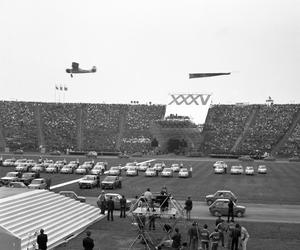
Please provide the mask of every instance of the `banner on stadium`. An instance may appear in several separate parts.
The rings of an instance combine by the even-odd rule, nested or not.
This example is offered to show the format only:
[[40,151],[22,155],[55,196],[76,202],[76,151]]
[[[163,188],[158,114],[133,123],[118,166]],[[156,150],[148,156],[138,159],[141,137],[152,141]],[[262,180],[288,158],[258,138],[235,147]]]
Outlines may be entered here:
[[205,120],[209,106],[210,107],[212,94],[202,94],[196,93],[190,94],[176,93],[178,94],[172,93],[174,94],[169,94],[169,98],[167,105],[166,116],[174,115],[181,116],[188,116],[194,123],[199,124],[203,124]]

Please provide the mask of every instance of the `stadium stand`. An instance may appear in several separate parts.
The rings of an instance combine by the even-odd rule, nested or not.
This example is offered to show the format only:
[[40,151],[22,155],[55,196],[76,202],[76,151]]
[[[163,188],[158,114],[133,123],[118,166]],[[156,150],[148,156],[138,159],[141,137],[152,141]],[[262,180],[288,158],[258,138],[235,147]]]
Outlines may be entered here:
[[32,151],[37,151],[38,147],[37,129],[34,114],[34,109],[35,103],[26,102],[22,102],[2,101],[0,104],[0,118],[3,137],[5,138],[5,145],[12,150],[20,149],[21,148],[25,150]]

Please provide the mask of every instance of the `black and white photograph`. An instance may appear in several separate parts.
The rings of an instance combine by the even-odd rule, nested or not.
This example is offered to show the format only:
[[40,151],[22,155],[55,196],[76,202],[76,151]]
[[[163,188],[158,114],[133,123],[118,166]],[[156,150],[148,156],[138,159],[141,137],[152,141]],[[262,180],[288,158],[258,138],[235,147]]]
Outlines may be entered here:
[[0,0],[0,85],[1,89],[0,108],[0,250],[238,250],[300,250],[300,1],[294,0],[151,0],[117,0],[113,1],[95,0]]

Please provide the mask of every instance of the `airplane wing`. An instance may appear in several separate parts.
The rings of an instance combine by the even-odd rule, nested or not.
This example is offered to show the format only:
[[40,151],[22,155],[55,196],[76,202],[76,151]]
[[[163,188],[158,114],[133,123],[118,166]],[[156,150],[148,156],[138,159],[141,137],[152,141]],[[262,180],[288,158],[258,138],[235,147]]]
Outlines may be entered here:
[[230,75],[231,73],[232,72],[227,72],[225,73],[190,73],[189,75],[189,79],[194,78],[198,78],[211,77],[223,75]]

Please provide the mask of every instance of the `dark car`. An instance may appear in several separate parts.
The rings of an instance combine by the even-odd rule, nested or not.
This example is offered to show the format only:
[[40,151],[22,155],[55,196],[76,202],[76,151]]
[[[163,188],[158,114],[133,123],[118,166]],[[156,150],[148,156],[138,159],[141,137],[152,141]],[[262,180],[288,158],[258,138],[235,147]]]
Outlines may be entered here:
[[[121,194],[113,193],[106,193],[105,196],[106,200],[110,199],[111,196],[114,202],[114,206],[116,210],[120,210],[120,200],[122,197],[122,195]],[[132,200],[130,200],[126,199],[126,209],[129,209],[130,208],[132,204]]]
[[[228,207],[229,199],[217,199],[215,202],[210,205],[209,210],[212,215],[217,216],[221,215],[222,216],[227,216],[228,214]],[[240,217],[244,216],[246,209],[244,206],[240,206],[233,202],[234,206],[233,207],[233,212],[234,216]]]
[[23,173],[21,179],[19,180],[25,184],[25,185],[29,185],[33,179],[40,178],[40,176],[39,172],[26,172],[28,173]]
[[236,195],[231,192],[232,191],[226,190],[218,190],[215,194],[207,195],[206,198],[206,202],[209,206],[210,205],[216,200],[222,198],[230,199],[234,202],[238,201],[237,200],[237,199]]
[[110,188],[111,189],[121,188],[122,187],[121,178],[118,176],[106,176],[102,182],[101,183],[101,188],[104,189]]
[[63,195],[72,199],[82,202],[86,202],[86,197],[80,196],[78,196],[75,192],[71,191],[60,191],[59,194]]

